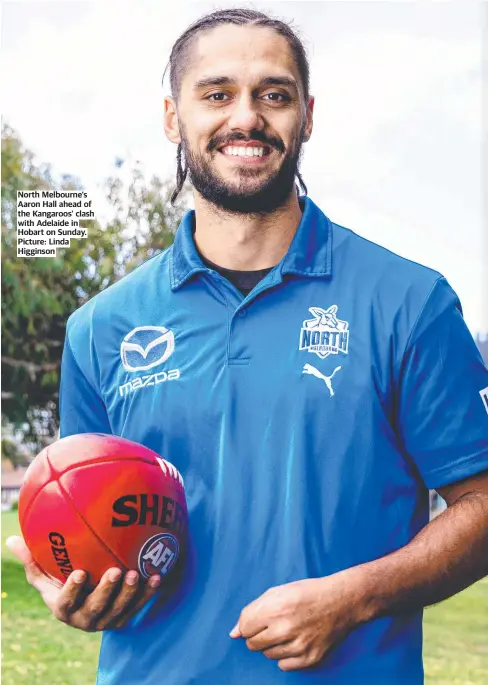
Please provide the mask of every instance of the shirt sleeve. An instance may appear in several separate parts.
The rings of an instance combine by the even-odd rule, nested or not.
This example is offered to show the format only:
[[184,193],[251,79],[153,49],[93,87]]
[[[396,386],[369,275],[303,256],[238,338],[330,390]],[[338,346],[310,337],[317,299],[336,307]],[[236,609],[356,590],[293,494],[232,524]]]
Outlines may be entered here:
[[80,433],[95,432],[113,434],[104,402],[87,378],[76,360],[67,333],[62,357],[60,389],[60,438]]
[[488,391],[488,373],[477,347],[463,319],[461,305],[456,295],[444,278],[439,278],[434,285],[412,331],[404,354],[400,376],[398,412],[399,430],[404,449],[415,463],[427,487],[434,489],[474,475],[488,468],[488,411],[485,395]]

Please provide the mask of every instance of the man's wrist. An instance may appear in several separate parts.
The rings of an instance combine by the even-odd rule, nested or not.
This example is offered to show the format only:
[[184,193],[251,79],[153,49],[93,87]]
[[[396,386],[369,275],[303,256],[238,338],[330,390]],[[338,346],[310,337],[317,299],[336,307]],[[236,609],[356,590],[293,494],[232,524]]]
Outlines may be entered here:
[[350,575],[349,580],[351,584],[354,601],[354,615],[358,624],[364,623],[373,619],[379,616],[381,612],[381,582],[380,575],[375,567],[375,562],[369,562],[349,569]]
[[[381,611],[380,604],[381,595],[379,577],[375,569],[375,561],[350,568],[335,574],[335,580],[338,585],[338,591],[343,593],[345,610],[349,616],[351,628],[367,622],[379,616]],[[332,576],[323,578],[325,592],[335,591],[330,585]]]

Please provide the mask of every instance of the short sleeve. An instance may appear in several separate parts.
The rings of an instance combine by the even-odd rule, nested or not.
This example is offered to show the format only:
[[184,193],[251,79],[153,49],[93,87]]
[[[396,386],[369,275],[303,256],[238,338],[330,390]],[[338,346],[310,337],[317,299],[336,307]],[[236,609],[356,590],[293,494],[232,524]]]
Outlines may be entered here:
[[427,487],[437,488],[476,474],[488,468],[488,412],[484,397],[488,390],[488,373],[477,347],[463,319],[461,306],[456,295],[444,278],[440,278],[434,285],[410,335],[403,359],[399,382],[398,427],[403,447],[415,463]]
[[75,358],[67,334],[62,357],[60,391],[60,438],[75,434],[91,432],[112,433],[105,405],[94,387],[90,384]]

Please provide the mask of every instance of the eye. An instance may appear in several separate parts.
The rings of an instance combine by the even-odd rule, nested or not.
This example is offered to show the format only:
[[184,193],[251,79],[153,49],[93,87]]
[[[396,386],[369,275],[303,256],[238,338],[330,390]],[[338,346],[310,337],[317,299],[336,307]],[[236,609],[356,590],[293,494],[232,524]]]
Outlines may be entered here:
[[207,100],[211,102],[225,102],[228,97],[228,95],[222,92],[216,92],[218,93],[213,93],[206,97]]
[[262,97],[269,102],[277,103],[281,103],[290,102],[291,99],[289,95],[277,92],[270,92],[263,95]]

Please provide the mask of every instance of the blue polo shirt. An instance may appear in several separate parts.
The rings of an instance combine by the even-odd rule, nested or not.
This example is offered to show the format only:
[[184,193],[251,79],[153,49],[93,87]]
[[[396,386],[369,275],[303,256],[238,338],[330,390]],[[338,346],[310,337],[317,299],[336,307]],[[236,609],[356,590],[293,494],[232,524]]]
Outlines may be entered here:
[[171,246],[89,301],[69,318],[61,378],[61,435],[98,431],[122,436],[148,446],[177,466],[184,478],[189,512],[191,543],[183,585],[169,600],[158,596],[125,629],[104,632],[97,685],[420,685],[423,681],[421,611],[383,617],[357,628],[315,668],[282,673],[275,662],[247,649],[244,640],[227,636],[243,608],[269,588],[301,579],[321,577],[379,558],[407,544],[428,521],[428,491],[488,469],[488,373],[463,319],[456,295],[441,274],[400,257],[331,222],[309,198],[301,199],[303,217],[287,254],[246,298],[227,280],[202,264],[193,240],[194,212],[186,214]]

